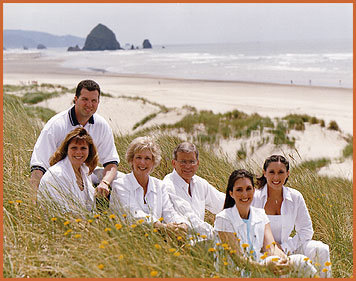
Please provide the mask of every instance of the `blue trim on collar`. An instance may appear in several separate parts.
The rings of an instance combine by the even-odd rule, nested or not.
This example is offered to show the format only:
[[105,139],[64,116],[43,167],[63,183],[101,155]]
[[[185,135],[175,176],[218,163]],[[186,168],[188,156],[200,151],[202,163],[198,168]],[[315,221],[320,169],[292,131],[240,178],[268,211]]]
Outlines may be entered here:
[[[80,124],[77,119],[75,113],[75,104],[68,112],[70,123],[71,121],[72,126],[75,126],[80,125]],[[94,119],[93,114],[89,119],[88,121],[90,124],[94,124]]]

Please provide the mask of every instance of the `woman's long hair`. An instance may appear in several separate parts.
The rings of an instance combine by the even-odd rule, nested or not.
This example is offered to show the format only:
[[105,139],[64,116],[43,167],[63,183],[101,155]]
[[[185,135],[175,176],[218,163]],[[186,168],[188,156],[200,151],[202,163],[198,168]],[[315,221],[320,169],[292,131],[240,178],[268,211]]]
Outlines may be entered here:
[[51,166],[55,165],[58,162],[62,160],[67,156],[68,148],[69,144],[73,141],[76,143],[85,142],[88,144],[89,149],[89,153],[87,158],[84,163],[88,166],[90,175],[93,172],[98,163],[98,155],[96,147],[93,142],[93,140],[86,130],[82,127],[78,127],[68,133],[66,137],[56,151],[52,156],[49,161]]
[[[272,155],[266,159],[263,166],[263,170],[266,171],[270,163],[275,162],[279,162],[284,164],[288,173],[289,169],[289,162],[284,156],[280,155]],[[257,188],[260,189],[264,187],[267,182],[267,180],[263,174],[262,175],[262,176],[258,178],[257,179]],[[288,179],[288,177],[287,177],[284,183],[285,184],[287,183]]]
[[254,178],[253,174],[248,171],[244,169],[239,169],[232,172],[229,178],[227,187],[226,192],[225,202],[224,205],[224,209],[233,207],[235,205],[235,201],[230,195],[230,190],[231,192],[233,191],[233,187],[236,181],[237,180],[241,178],[246,178],[250,179],[252,185],[254,188],[254,183],[253,178]]

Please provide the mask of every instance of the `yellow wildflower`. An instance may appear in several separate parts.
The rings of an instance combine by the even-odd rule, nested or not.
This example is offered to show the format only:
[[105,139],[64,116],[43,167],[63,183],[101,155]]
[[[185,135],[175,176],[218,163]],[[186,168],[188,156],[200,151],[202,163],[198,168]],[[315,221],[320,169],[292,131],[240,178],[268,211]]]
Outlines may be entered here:
[[252,250],[251,249],[250,254],[253,254],[254,252],[254,250]]
[[169,252],[175,252],[177,250],[173,248],[171,248],[170,247]]
[[266,249],[270,249],[271,245],[268,244],[266,247]]
[[116,216],[113,214],[112,213],[109,217],[110,219],[114,219]]
[[273,240],[272,245],[276,245],[276,242],[274,241]]
[[123,260],[124,259],[124,255],[122,254],[120,254],[118,258],[119,260]]
[[208,252],[215,252],[217,250],[214,248],[210,248],[209,247]]
[[131,227],[132,228],[134,228],[138,226],[136,224],[132,224]]
[[236,253],[236,250],[230,250],[230,254],[232,254]]
[[319,278],[321,277],[317,274],[313,277],[315,278]]
[[157,249],[160,249],[162,247],[158,244],[156,244],[153,246]]
[[127,216],[127,214],[122,214],[122,215],[125,219]]
[[221,245],[223,248],[228,248],[228,244],[224,243]]
[[263,260],[266,259],[267,256],[263,255],[259,258]]
[[57,219],[56,217],[52,217],[51,220],[52,221],[54,222],[58,220]]
[[164,220],[163,217],[160,217],[159,220],[161,222]]
[[182,240],[182,238],[183,237],[179,236],[177,238],[178,242],[180,240]]
[[81,222],[83,220],[79,218],[75,220],[77,223]]
[[211,278],[221,278],[217,275],[216,275]]
[[138,224],[142,224],[144,221],[144,219],[139,219],[138,222]]
[[193,240],[194,240],[194,237],[191,237],[188,239]]
[[146,215],[147,220],[149,217],[150,219],[150,215]]
[[99,264],[97,267],[101,270],[104,269],[104,265],[103,264]]
[[326,261],[324,265],[326,266],[330,266],[331,264],[331,262],[327,261],[327,263]]
[[159,272],[154,270],[150,272],[151,277],[153,277],[157,276],[158,273]]
[[143,235],[146,237],[150,236],[146,233]]
[[20,204],[24,202],[21,200],[16,200],[16,203]]
[[242,246],[243,249],[244,247],[244,249],[250,246],[248,245],[250,244],[244,243],[240,246]]
[[100,216],[101,215],[98,214],[94,215],[94,218],[98,219]]
[[235,231],[233,234],[236,238],[237,234]]
[[118,223],[119,224],[115,224],[116,229],[118,229],[118,230],[122,228],[122,225]]
[[323,268],[322,271],[323,273],[324,271],[324,273],[328,271],[328,269],[327,268]]
[[99,248],[103,249],[104,247],[105,249],[105,245],[101,244],[100,243]]
[[222,244],[219,242],[215,244],[217,245],[215,246],[220,246]]
[[157,229],[153,229],[153,232],[157,233],[159,231]]
[[111,231],[111,228],[105,228],[104,231],[107,232]]
[[279,259],[279,257],[274,257],[276,258],[272,258],[273,263],[274,262],[277,262]]
[[103,214],[108,214],[108,212],[106,211],[104,211]]
[[108,245],[109,244],[107,240],[103,240],[101,243],[101,244],[106,245]]
[[322,264],[316,263],[315,262],[314,266],[320,266]]
[[308,257],[305,257],[304,260],[305,261],[307,262],[309,259]]
[[66,225],[70,224],[70,221],[66,221],[63,223],[66,227]]
[[203,234],[202,236],[201,234],[201,238],[205,239],[206,237],[207,239],[207,235]]
[[228,265],[228,262],[224,261],[226,262],[222,263],[226,266]]
[[91,219],[89,219],[88,222],[91,223],[94,221]]
[[181,255],[179,252],[175,252],[173,255],[177,257]]
[[199,238],[200,234],[201,233],[196,233]]
[[81,234],[77,234],[73,237],[76,238],[81,238]]
[[14,204],[14,201],[10,200],[9,201],[8,200],[9,204]]

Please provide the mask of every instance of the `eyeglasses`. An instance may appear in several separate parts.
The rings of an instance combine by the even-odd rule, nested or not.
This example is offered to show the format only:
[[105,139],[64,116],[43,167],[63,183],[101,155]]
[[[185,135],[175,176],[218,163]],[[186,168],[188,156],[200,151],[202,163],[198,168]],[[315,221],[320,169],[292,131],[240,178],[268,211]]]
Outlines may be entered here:
[[198,161],[196,160],[176,160],[181,166],[185,166],[189,165],[193,166],[197,165]]

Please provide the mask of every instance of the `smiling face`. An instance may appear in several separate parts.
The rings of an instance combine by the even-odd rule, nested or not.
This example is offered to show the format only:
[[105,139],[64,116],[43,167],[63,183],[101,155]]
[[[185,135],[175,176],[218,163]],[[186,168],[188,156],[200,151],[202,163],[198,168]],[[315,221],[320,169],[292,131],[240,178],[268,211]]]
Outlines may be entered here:
[[77,120],[83,125],[82,122],[87,122],[87,121],[97,110],[99,102],[99,93],[97,90],[91,91],[85,88],[82,88],[81,92],[79,97],[75,96],[75,112]]
[[78,168],[85,162],[88,157],[89,153],[89,147],[86,141],[80,140],[72,140],[69,144],[68,146],[67,155],[71,163],[74,168]]
[[281,189],[283,185],[286,181],[289,175],[289,172],[284,164],[280,162],[271,162],[268,166],[265,172],[264,170],[263,173],[267,181],[267,186],[270,188],[277,189]]
[[188,152],[190,153],[182,152],[177,152],[177,158],[176,160],[172,160],[172,164],[177,173],[189,184],[192,178],[195,174],[198,169],[199,165],[199,160],[197,160],[195,152]]
[[144,150],[140,151],[139,151],[134,154],[132,162],[132,166],[133,172],[137,179],[138,178],[142,178],[148,177],[151,172],[153,169],[154,162],[152,153],[147,149]]
[[244,178],[238,178],[235,182],[232,191],[229,191],[230,196],[234,199],[236,206],[239,210],[248,210],[252,202],[255,190],[255,189],[252,184],[250,179],[246,177],[242,177]]

